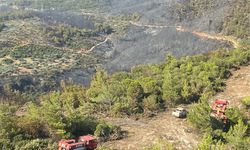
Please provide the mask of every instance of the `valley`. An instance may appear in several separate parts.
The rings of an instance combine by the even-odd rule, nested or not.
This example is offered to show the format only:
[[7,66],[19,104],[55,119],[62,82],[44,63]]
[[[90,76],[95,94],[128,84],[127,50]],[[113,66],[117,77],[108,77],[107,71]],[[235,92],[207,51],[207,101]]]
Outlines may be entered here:
[[[11,19],[5,22],[7,28],[2,33],[0,37],[2,43],[5,43],[10,46],[3,49],[1,53],[4,57],[1,58],[2,68],[6,68],[0,73],[3,79],[1,84],[6,84],[10,78],[20,75],[24,78],[32,77],[36,80],[28,81],[33,84],[37,84],[42,86],[39,80],[47,80],[54,81],[49,85],[44,85],[51,88],[56,88],[62,78],[68,82],[79,83],[88,86],[90,78],[94,74],[97,67],[100,66],[111,73],[118,71],[124,71],[128,70],[135,65],[144,64],[152,64],[159,63],[165,60],[166,55],[171,54],[177,57],[205,53],[216,49],[228,47],[229,49],[237,46],[237,42],[228,38],[216,36],[217,35],[193,30],[189,30],[184,27],[172,25],[160,25],[156,22],[148,24],[144,19],[144,15],[140,17],[139,22],[137,16],[140,12],[133,12],[136,14],[119,16],[120,12],[109,12],[106,8],[100,9],[104,12],[97,13],[93,13],[92,10],[83,10],[74,12],[55,10],[44,11],[36,8],[28,8],[21,12],[22,7],[15,5],[8,9],[14,9],[17,15],[25,20],[16,19]],[[41,58],[37,59],[38,56],[22,56],[17,59],[10,56],[7,49],[14,49],[15,45],[18,47],[34,45],[49,47],[56,50],[55,55],[51,60]],[[156,7],[152,9],[162,9],[162,4],[156,5],[150,2],[145,2],[145,6]],[[3,62],[10,60],[15,61],[7,69]],[[75,34],[80,35],[75,38],[70,38]],[[51,74],[49,80],[47,75],[47,74]],[[64,53],[64,56],[56,56],[61,54]],[[106,34],[104,30],[108,32],[114,32]],[[57,34],[61,32],[66,35]],[[125,7],[130,8],[126,3]],[[48,64],[42,63],[44,60]],[[57,72],[58,68],[60,68],[60,72]],[[31,61],[26,62],[27,58]]]

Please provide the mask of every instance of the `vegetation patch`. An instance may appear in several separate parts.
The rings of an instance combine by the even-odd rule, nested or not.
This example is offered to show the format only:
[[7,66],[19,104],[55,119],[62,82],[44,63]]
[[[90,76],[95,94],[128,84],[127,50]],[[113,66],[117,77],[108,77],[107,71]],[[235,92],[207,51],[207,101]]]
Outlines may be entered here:
[[101,40],[102,39],[99,35],[99,33],[108,34],[110,34],[112,31],[111,27],[108,27],[100,26],[100,24],[96,30],[80,29],[75,28],[65,25],[61,25],[59,26],[55,26],[45,27],[42,29],[43,33],[49,41],[50,42],[54,44],[56,46],[64,47],[68,47],[74,49],[89,49],[97,43],[94,38],[98,39],[98,36]]
[[30,44],[32,45],[28,45],[17,47],[15,47],[11,52],[10,56],[17,59],[18,58],[28,58],[28,57],[44,59],[47,58],[57,59],[62,58],[63,55],[67,55],[63,51],[56,48],[51,47],[47,46],[45,46]]
[[244,97],[241,102],[242,102],[242,104],[248,108],[250,108],[250,96],[246,96],[248,97]]
[[[85,98],[85,90],[83,87],[75,86],[68,86],[57,92],[54,92],[41,96],[37,104],[30,103],[24,107],[27,111],[23,114],[19,105],[15,103],[15,99],[21,99],[20,95],[13,93],[8,97],[13,99],[12,104],[0,104],[0,125],[2,130],[0,132],[0,147],[3,149],[12,149],[16,150],[21,149],[42,149],[44,148],[54,150],[57,146],[56,141],[63,138],[72,138],[83,135],[90,134],[94,134],[99,137],[107,139],[121,136],[120,128],[110,124],[108,125],[104,122],[95,118],[95,117],[91,115],[93,111],[93,105],[89,100]],[[46,111],[42,110],[46,109]]]
[[19,10],[17,11],[13,11],[10,13],[1,13],[0,16],[0,21],[6,21],[11,20],[22,19],[33,18],[34,16],[32,12],[31,11]]

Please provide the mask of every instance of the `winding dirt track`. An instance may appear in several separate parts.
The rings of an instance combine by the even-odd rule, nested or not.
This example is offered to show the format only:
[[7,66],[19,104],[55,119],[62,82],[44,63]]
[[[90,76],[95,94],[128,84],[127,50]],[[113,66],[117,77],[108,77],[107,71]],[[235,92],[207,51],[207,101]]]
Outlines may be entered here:
[[110,41],[110,36],[107,36],[105,40],[95,45],[88,50],[87,53],[91,52],[97,47],[101,45],[106,43],[109,39]]
[[238,48],[239,46],[237,39],[233,38],[235,37],[226,36],[215,34],[211,34],[203,32],[195,31],[191,31],[180,26],[173,26],[157,25],[151,25],[145,24],[145,25],[138,22],[136,22],[130,21],[130,24],[141,27],[156,28],[161,28],[159,29],[168,28],[175,28],[177,31],[182,32],[189,32],[199,37],[209,39],[221,41],[226,41],[232,44],[234,48]]
[[231,43],[232,44],[234,48],[238,48],[239,46],[239,44],[237,40],[236,39],[236,38],[228,36],[218,35],[213,35],[203,32],[194,31],[190,32],[193,33],[193,34],[198,36],[202,38],[212,39],[214,40],[223,41],[227,41]]

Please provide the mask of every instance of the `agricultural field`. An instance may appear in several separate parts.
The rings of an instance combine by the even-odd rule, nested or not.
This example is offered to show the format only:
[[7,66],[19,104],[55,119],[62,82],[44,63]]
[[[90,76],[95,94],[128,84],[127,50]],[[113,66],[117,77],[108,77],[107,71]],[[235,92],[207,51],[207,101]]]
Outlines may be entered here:
[[[7,79],[25,76],[36,77],[41,77],[49,75],[56,76],[56,73],[73,69],[84,70],[94,67],[103,60],[102,56],[98,56],[91,53],[91,48],[105,40],[107,35],[111,33],[112,31],[111,27],[102,25],[101,21],[96,21],[98,25],[96,25],[90,20],[86,23],[71,22],[70,20],[63,20],[67,17],[71,17],[72,15],[68,13],[63,16],[52,12],[48,14],[41,12],[33,12],[21,10],[17,10],[10,13],[5,13],[1,14],[0,18],[2,21],[0,39],[0,75],[2,78],[1,84],[4,84]],[[88,17],[84,16],[74,15],[72,16],[77,17],[84,22]],[[53,17],[57,17],[56,21]]]

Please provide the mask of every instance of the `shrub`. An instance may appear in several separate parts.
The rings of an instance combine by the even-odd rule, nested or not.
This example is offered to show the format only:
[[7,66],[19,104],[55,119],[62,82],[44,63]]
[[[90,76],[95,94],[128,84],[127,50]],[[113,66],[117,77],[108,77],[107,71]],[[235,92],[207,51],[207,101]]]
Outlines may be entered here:
[[117,116],[128,115],[128,116],[132,114],[133,113],[129,110],[131,110],[131,105],[130,107],[129,103],[123,102],[117,102],[119,103],[115,103],[112,107],[111,109],[111,113],[113,116]]
[[205,134],[205,136],[204,134],[201,142],[200,142],[198,146],[198,150],[218,150],[216,149],[220,150],[224,150],[225,148],[225,146],[223,142],[219,141],[214,141],[212,136],[209,134]]
[[122,138],[123,138],[123,133],[120,126],[112,125],[109,126],[111,130],[110,138],[108,139],[113,140],[118,140]]
[[111,130],[108,124],[104,123],[100,123],[102,124],[97,125],[94,135],[100,138],[104,141],[106,141],[109,137],[111,133]]
[[32,139],[39,138],[49,138],[49,134],[48,127],[46,127],[46,123],[42,123],[42,122],[38,120],[34,120],[22,118],[20,120],[19,118],[18,127],[26,134],[24,135],[28,137],[29,138],[34,138]]
[[201,130],[202,131],[211,131],[212,126],[211,124],[210,113],[211,109],[210,106],[207,101],[207,94],[204,94],[199,103],[197,104],[192,104],[192,105],[188,114],[188,121],[196,127],[196,128]]
[[36,140],[31,140],[21,141],[18,143],[16,143],[15,148],[15,150],[42,150],[40,149],[47,150],[55,150],[57,148],[57,144],[51,142],[51,141],[44,139],[34,139]]
[[143,108],[145,113],[150,112],[148,113],[153,112],[157,112],[162,110],[163,108],[164,110],[164,104],[160,97],[157,95],[151,95],[148,97],[143,99]]
[[237,124],[239,120],[241,120],[245,121],[246,119],[243,113],[237,108],[230,108],[226,110],[226,113],[225,113],[228,118],[233,124]]
[[244,97],[241,101],[242,104],[248,108],[250,108],[250,96],[245,96],[247,97]]
[[229,150],[230,149],[248,149],[250,145],[249,140],[250,142],[249,137],[247,139],[246,135],[247,137],[247,132],[248,126],[244,124],[245,123],[241,120],[238,120],[238,122],[235,126],[231,127],[229,131],[228,132],[227,134],[226,132],[225,138],[228,143]]
[[2,60],[3,63],[7,65],[9,65],[13,63],[14,61],[11,59],[6,59]]
[[110,139],[111,140],[116,140],[122,138],[122,134],[121,129],[120,127],[109,124],[103,123],[99,123],[101,124],[97,125],[94,135],[100,138],[101,141],[106,141]]
[[135,100],[135,103],[139,103],[143,101],[142,100],[144,96],[144,91],[142,87],[139,82],[134,81],[136,82],[131,82],[129,85],[127,92],[128,97],[129,97],[134,100]]

